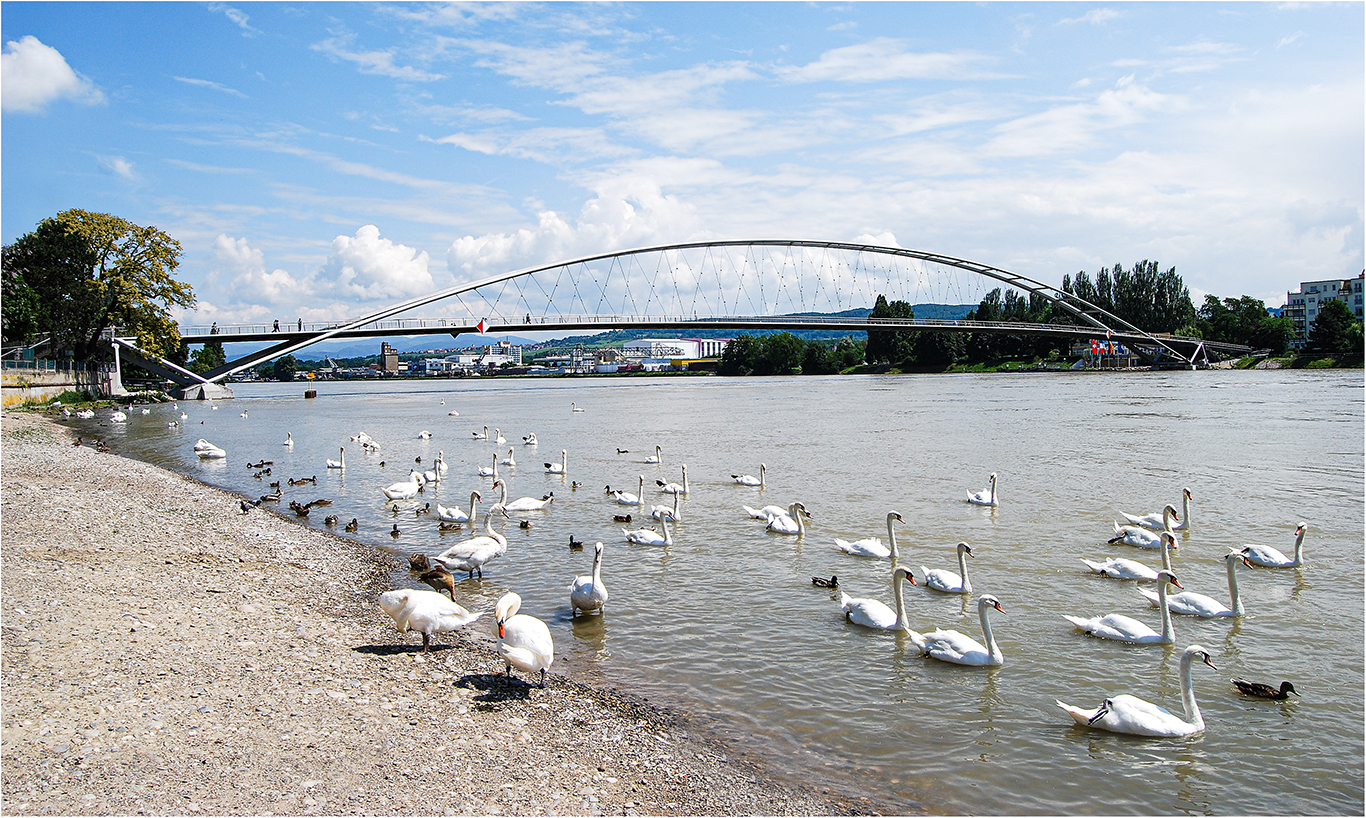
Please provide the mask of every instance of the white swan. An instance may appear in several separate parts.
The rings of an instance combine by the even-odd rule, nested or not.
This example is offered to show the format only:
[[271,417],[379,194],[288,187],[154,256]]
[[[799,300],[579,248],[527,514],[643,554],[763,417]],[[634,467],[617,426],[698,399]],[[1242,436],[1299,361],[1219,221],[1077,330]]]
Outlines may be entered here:
[[667,516],[669,517],[676,523],[681,521],[681,513],[680,502],[681,494],[673,494],[674,499],[672,507],[665,505],[653,505],[651,511],[651,517],[655,519],[662,519]]
[[990,485],[987,489],[976,493],[968,492],[968,502],[974,504],[989,506],[994,507],[998,506],[998,500],[996,491],[997,487],[997,472],[992,472],[989,478]]
[[408,480],[394,483],[382,489],[382,493],[391,501],[406,500],[416,497],[421,487],[420,476],[416,471],[410,471]]
[[1198,656],[1204,664],[1216,669],[1207,649],[1199,645],[1191,645],[1183,653],[1180,663],[1182,701],[1186,718],[1180,718],[1160,706],[1128,694],[1122,694],[1105,700],[1100,707],[1089,710],[1056,701],[1057,705],[1074,718],[1077,724],[1115,732],[1156,737],[1178,737],[1191,735],[1204,731],[1205,724],[1197,704],[1192,686],[1191,671],[1192,659]]
[[[1125,558],[1111,558],[1101,562],[1095,562],[1081,558],[1081,561],[1093,571],[1107,577],[1118,579],[1129,579],[1153,581],[1157,579],[1159,572],[1138,561]],[[1166,541],[1166,547],[1161,550],[1162,568],[1171,572],[1170,551],[1176,547],[1174,533],[1165,530],[1160,536]]]
[[127,415],[123,411],[117,410],[111,414],[109,419],[114,422],[125,422],[127,419]]
[[582,575],[575,578],[569,587],[571,606],[571,615],[576,615],[579,610],[586,612],[601,611],[608,600],[608,591],[601,578],[602,558],[605,544],[598,541],[595,545],[595,553],[591,575]]
[[579,407],[574,403],[571,402],[571,413],[581,413],[585,411],[583,408]]
[[518,613],[522,601],[518,594],[510,592],[499,599],[495,609],[499,642],[499,652],[506,664],[509,677],[514,666],[528,674],[540,670],[542,689],[546,686],[546,671],[552,666],[554,659],[553,639],[545,623],[535,617]]
[[664,517],[660,522],[664,532],[662,536],[656,530],[643,528],[632,530],[622,529],[626,541],[644,545],[662,545],[667,546],[671,545],[672,541],[668,517]]
[[1252,564],[1264,567],[1287,568],[1294,568],[1303,566],[1303,541],[1307,527],[1307,523],[1301,521],[1296,528],[1295,534],[1294,559],[1290,558],[1277,549],[1269,546],[1245,544],[1241,551]]
[[292,449],[294,445],[294,442],[292,438],[292,433],[287,432],[287,438],[282,445]]
[[507,440],[502,434],[500,429],[495,428],[495,443],[498,445],[506,444]]
[[418,434],[417,439],[426,440],[431,439],[432,433],[428,430],[424,430]]
[[766,465],[761,463],[759,478],[748,474],[733,474],[731,475],[735,482],[740,485],[755,487],[765,487],[765,479]]
[[784,514],[772,516],[768,518],[767,530],[777,533],[801,536],[805,534],[804,519],[813,518],[813,514],[809,513],[801,502],[794,502]]
[[468,573],[472,579],[476,572],[482,580],[482,565],[505,554],[507,549],[507,539],[492,528],[492,518],[495,513],[501,513],[506,519],[508,515],[501,505],[495,504],[485,515],[484,535],[475,537],[452,546],[432,559],[452,571],[463,571]]
[[619,504],[637,506],[643,504],[643,475],[639,477],[639,494],[635,494],[621,491],[613,491],[612,496],[614,501]]
[[339,460],[325,459],[325,464],[328,469],[345,469],[344,447],[340,447]]
[[869,628],[889,630],[901,630],[908,634],[917,648],[923,653],[925,648],[925,637],[910,628],[906,614],[901,582],[907,581],[914,585],[915,581],[909,569],[902,566],[896,566],[891,571],[893,596],[896,607],[894,611],[882,602],[873,598],[855,598],[841,592],[841,607],[847,619],[854,624]]
[[1004,613],[998,599],[992,595],[984,594],[977,600],[980,624],[987,643],[986,647],[959,631],[939,629],[924,635],[925,644],[924,653],[931,658],[960,665],[981,666],[1003,666],[1003,655],[993,636],[987,612],[989,607]]
[[[1094,637],[1139,644],[1172,644],[1175,640],[1170,610],[1163,606],[1161,612],[1162,633],[1158,633],[1142,622],[1122,614],[1113,614],[1087,619],[1066,615],[1062,615],[1077,628]],[[1165,603],[1166,597],[1166,584],[1170,583],[1182,587],[1172,572],[1163,569],[1158,576],[1158,592]]]
[[881,540],[875,537],[866,538],[850,542],[839,538],[834,539],[836,544],[843,552],[856,556],[861,556],[877,558],[887,558],[892,556],[895,545],[895,537],[892,525],[893,521],[904,521],[898,512],[893,511],[888,513],[886,521],[891,547],[883,546]]
[[689,492],[689,488],[687,472],[687,466],[682,464],[682,484],[672,482],[666,483],[660,480],[655,481],[663,493],[672,494],[682,494],[687,495]]
[[516,466],[514,451],[511,447],[507,458],[501,461],[502,465],[512,467]]
[[567,474],[567,450],[562,450],[562,458],[561,463],[557,464],[548,462],[544,463],[545,471],[550,474]]
[[[1228,586],[1232,605],[1227,607],[1217,600],[1206,595],[1192,592],[1185,592],[1165,597],[1166,609],[1176,614],[1193,615],[1207,618],[1243,616],[1245,612],[1239,593],[1236,572],[1237,564],[1253,567],[1241,551],[1232,551],[1225,556]],[[1143,594],[1154,605],[1161,605],[1163,600],[1159,594],[1140,587],[1139,593]],[[1162,587],[1159,580],[1159,592]]]
[[[1165,512],[1165,511],[1143,515],[1132,515],[1121,512],[1121,515],[1133,525],[1151,529],[1164,529],[1166,525],[1164,518]],[[1179,523],[1173,526],[1171,530],[1188,530],[1190,525],[1190,504],[1192,497],[1190,488],[1186,487],[1182,491],[1182,510],[1179,517]]]
[[972,590],[967,571],[966,557],[972,557],[973,553],[968,543],[960,541],[956,548],[960,572],[956,574],[945,569],[931,569],[921,566],[921,570],[925,577],[925,587],[947,593],[970,594]]
[[548,494],[539,499],[526,496],[508,503],[508,495],[505,481],[501,480],[496,480],[494,486],[501,489],[500,503],[507,512],[518,512],[543,510],[553,502],[554,498],[553,493]]
[[470,496],[470,510],[468,514],[455,507],[448,508],[438,503],[436,507],[438,519],[444,522],[466,522],[474,518],[477,503],[482,501],[482,495],[477,491],[473,491]]
[[533,432],[523,437],[524,445],[538,445],[538,440],[536,434]]
[[[1160,534],[1139,526],[1122,526],[1117,522],[1113,522],[1115,536],[1107,541],[1111,544],[1120,543],[1136,547],[1155,549],[1161,547],[1162,541]],[[1164,525],[1164,531],[1172,531],[1172,523],[1177,517],[1174,505],[1169,504],[1163,509]]]
[[194,451],[197,456],[202,459],[221,459],[226,458],[226,452],[225,450],[210,443],[204,439],[199,439],[194,446]]
[[483,440],[488,438],[488,427],[485,425],[483,428],[482,432],[472,432],[472,439],[477,440]]
[[449,468],[448,465],[444,459],[444,450],[439,450],[435,463],[437,473],[443,476],[447,473]]
[[478,471],[478,476],[483,477],[490,477],[496,480],[499,480],[498,467],[498,457],[496,453],[492,457],[492,467],[480,467]]
[[452,410],[448,412],[448,416],[458,416],[461,414],[456,410]]
[[644,462],[648,464],[661,464],[662,450],[660,446],[656,445],[655,448],[655,454],[646,457]]
[[771,515],[767,513],[764,509],[757,509],[742,504],[742,508],[751,518],[756,519],[767,520]]
[[423,653],[427,653],[432,634],[454,631],[479,619],[482,613],[473,613],[436,591],[408,589],[400,589],[383,592],[378,599],[379,607],[394,620],[400,632],[417,631],[422,634]]

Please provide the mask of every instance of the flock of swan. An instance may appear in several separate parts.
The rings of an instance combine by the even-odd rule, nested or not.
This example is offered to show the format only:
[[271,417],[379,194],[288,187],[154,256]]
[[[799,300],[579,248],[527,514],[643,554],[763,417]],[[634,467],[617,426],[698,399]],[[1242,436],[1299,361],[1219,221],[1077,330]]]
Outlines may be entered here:
[[[1243,616],[1238,586],[1239,567],[1302,568],[1305,522],[1296,527],[1293,557],[1264,544],[1230,548],[1225,560],[1229,602],[1183,588],[1170,555],[1178,548],[1175,531],[1191,531],[1191,490],[1184,488],[1179,513],[1173,503],[1154,514],[1122,514],[1128,525],[1115,522],[1111,544],[1158,551],[1160,569],[1131,558],[1080,559],[1092,571],[1106,578],[1155,582],[1156,590],[1136,589],[1158,611],[1159,629],[1128,613],[1062,616],[1078,631],[1090,636],[1138,645],[1174,645],[1173,614],[1210,618]],[[1006,613],[1000,599],[991,593],[976,597],[982,641],[956,630],[938,628],[922,633],[912,629],[902,587],[919,584],[936,593],[973,595],[967,560],[975,556],[967,541],[956,545],[957,571],[919,566],[919,575],[900,562],[895,524],[906,521],[894,510],[885,517],[887,545],[876,536],[855,540],[834,539],[838,550],[851,556],[889,560],[891,606],[874,597],[853,597],[840,590],[839,603],[846,620],[854,626],[902,633],[923,657],[957,665],[998,668],[1006,662],[992,631],[991,613]],[[551,510],[555,494],[509,499],[507,480],[498,467],[518,468],[513,448],[504,459],[493,453],[490,467],[481,467],[475,476],[492,480],[491,489],[500,497],[483,515],[482,531],[431,556],[414,554],[413,563],[433,590],[397,589],[380,594],[379,605],[401,632],[420,632],[425,653],[433,636],[469,626],[482,617],[456,602],[453,572],[482,578],[484,566],[506,555],[509,541],[494,526],[495,519],[510,519],[508,514]],[[1192,666],[1196,661],[1215,668],[1210,651],[1193,644],[1182,653],[1180,672],[1184,717],[1128,693],[1110,696],[1094,709],[1056,702],[1078,725],[1120,733],[1166,737],[1193,735],[1205,729],[1192,686]],[[541,687],[554,660],[554,642],[544,621],[521,611],[522,597],[510,591],[499,599],[494,609],[500,652],[509,675],[514,667],[530,675],[539,672]],[[662,494],[672,495],[672,503],[651,504],[645,496],[645,477],[641,475],[633,492],[607,487],[603,495],[614,505],[638,509],[654,526],[621,529],[626,544],[670,547],[682,517],[681,499],[691,492],[686,464],[679,483],[655,480]],[[603,614],[609,597],[602,575],[605,544],[596,542],[590,574],[574,577],[567,589],[570,614]],[[739,502],[738,507],[774,534],[802,537],[814,516],[802,502],[754,508]],[[407,479],[379,489],[396,516],[401,502],[415,500],[427,485],[444,481],[449,470],[442,450],[427,470],[410,469]],[[436,504],[434,511],[442,531],[475,524],[483,493],[471,491],[468,510]],[[1244,695],[1280,699],[1297,693],[1288,681],[1278,689],[1258,683],[1233,680]],[[967,492],[968,503],[998,509],[998,474],[992,473],[984,490]],[[765,488],[768,466],[759,463],[758,475],[731,473],[736,488]],[[500,429],[484,427],[471,438],[501,446],[508,442]],[[546,475],[568,475],[568,449],[556,461],[542,463]],[[198,458],[222,458],[224,451],[202,439],[194,445]],[[351,438],[370,452],[379,452],[379,444],[363,432]],[[345,470],[345,447],[340,447],[338,459],[324,461],[329,470]],[[658,445],[642,462],[657,466],[663,463],[663,449]],[[836,589],[836,579],[813,578],[813,584]],[[539,445],[535,432],[522,437],[525,446]],[[584,547],[570,535],[571,549]],[[614,517],[629,523],[634,518],[628,514]],[[415,514],[433,511],[430,502]],[[283,445],[295,445],[291,434]],[[425,429],[418,438],[432,438]]]

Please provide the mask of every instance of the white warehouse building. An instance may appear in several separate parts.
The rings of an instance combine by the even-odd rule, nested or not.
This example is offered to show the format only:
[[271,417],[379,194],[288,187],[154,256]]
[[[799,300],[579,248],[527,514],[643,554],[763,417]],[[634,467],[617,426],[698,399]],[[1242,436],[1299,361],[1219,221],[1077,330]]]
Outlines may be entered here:
[[623,353],[629,358],[672,359],[691,359],[719,357],[730,339],[639,339],[626,342],[623,346]]

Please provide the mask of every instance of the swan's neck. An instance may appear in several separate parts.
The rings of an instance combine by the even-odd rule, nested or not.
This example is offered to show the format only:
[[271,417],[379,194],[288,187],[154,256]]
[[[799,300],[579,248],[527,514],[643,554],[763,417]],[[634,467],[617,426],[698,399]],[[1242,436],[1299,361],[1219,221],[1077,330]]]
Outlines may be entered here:
[[1159,577],[1158,586],[1159,605],[1162,629],[1161,636],[1161,644],[1174,644],[1174,630],[1171,612],[1167,605],[1168,581],[1165,577]]
[[803,515],[800,509],[799,509],[794,506],[790,510],[797,524],[798,531],[798,535],[801,536],[805,534],[805,529]]
[[[1229,591],[1231,599],[1231,608],[1236,616],[1240,616],[1244,615],[1244,610],[1242,602],[1240,598],[1237,577],[1236,566],[1239,560],[1231,559],[1226,560]],[[1237,555],[1241,558],[1241,554]]]
[[989,606],[985,601],[979,600],[979,618],[984,637],[987,643],[988,653],[993,664],[1001,664],[1003,660],[1001,651],[994,639],[987,610]]
[[1180,665],[1182,696],[1186,722],[1193,725],[1199,730],[1204,730],[1204,722],[1195,697],[1192,681],[1192,653],[1184,653]]
[[680,496],[679,492],[674,494],[673,512],[674,520],[678,522],[681,518],[680,501]]
[[896,570],[896,566],[893,565],[892,577],[893,595],[897,614],[896,628],[900,630],[906,631],[910,630],[908,619],[905,608],[902,586],[903,581]]
[[485,531],[487,535],[496,539],[497,539],[497,535],[493,528],[492,522],[493,513],[491,509],[490,512],[486,514],[485,523]]
[[1182,522],[1181,524],[1184,529],[1189,530],[1191,525],[1190,514],[1190,496],[1183,492],[1182,501]]
[[[968,575],[966,550],[958,549],[958,560],[962,582],[962,587],[965,593],[971,593],[971,587]],[[984,623],[985,621],[985,609],[983,609]]]
[[595,590],[602,588],[601,575],[601,551],[595,555],[594,565],[592,575],[592,582]]
[[1302,528],[1298,533],[1296,537],[1294,552],[1294,557],[1291,565],[1295,567],[1301,566],[1303,562],[1302,549],[1305,532]]
[[477,519],[476,512],[476,508],[478,496],[476,493],[472,493],[470,499],[470,509],[468,517],[470,521]]
[[893,525],[893,518],[889,516],[887,519],[887,527],[892,568],[895,569],[898,563],[899,557],[898,547]]
[[685,467],[683,470],[683,493],[685,494],[689,493],[689,486],[687,472]]
[[[1161,551],[1161,557],[1162,569],[1168,571],[1172,571],[1170,552],[1170,547],[1168,542],[1165,538],[1161,538],[1161,543],[1160,547]],[[1161,583],[1165,586],[1165,582]]]
[[760,474],[760,478],[759,487],[765,487],[765,469],[761,464]]
[[672,545],[671,533],[668,518],[660,520],[664,530],[665,540],[665,545]]
[[990,497],[989,504],[995,506],[997,503],[996,496],[997,477],[993,476],[990,481]]
[[500,504],[506,506],[508,498],[508,490],[505,482],[499,481],[500,493]]

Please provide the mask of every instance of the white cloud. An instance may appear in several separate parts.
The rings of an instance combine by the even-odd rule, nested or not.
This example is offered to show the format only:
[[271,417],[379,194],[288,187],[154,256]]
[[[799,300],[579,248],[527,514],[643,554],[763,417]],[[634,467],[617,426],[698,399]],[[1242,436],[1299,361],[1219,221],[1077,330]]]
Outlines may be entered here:
[[279,269],[266,272],[262,250],[251,248],[246,238],[233,239],[225,234],[220,234],[214,243],[214,254],[219,266],[216,272],[230,274],[234,292],[253,301],[264,301],[272,305],[291,304],[311,294],[311,287],[293,278],[287,271]]
[[248,15],[233,7],[220,3],[211,3],[208,7],[211,12],[222,12],[232,22],[243,30],[243,36],[253,36],[259,32],[254,28],[248,24]]
[[180,82],[201,87],[205,87],[244,99],[249,98],[244,94],[237,90],[211,81],[177,76],[173,78]]
[[1083,16],[1076,18],[1066,18],[1059,20],[1059,24],[1065,24],[1088,23],[1095,25],[1099,25],[1121,16],[1119,12],[1113,9],[1104,8],[1090,10]]
[[619,157],[633,152],[614,143],[599,129],[561,128],[535,128],[513,132],[457,133],[436,140],[423,136],[420,140],[450,145],[486,155],[506,155],[548,163],[577,162],[605,157]]
[[390,302],[434,291],[436,286],[428,269],[429,254],[380,237],[380,230],[375,225],[364,225],[352,236],[339,235],[332,241],[331,254],[317,275],[319,285],[349,297]]
[[354,39],[354,35],[344,34],[313,44],[311,48],[334,58],[354,63],[362,73],[385,76],[405,81],[413,81],[428,82],[442,79],[443,75],[430,73],[414,67],[395,64],[395,54],[391,51],[352,51],[347,48]]
[[25,112],[38,112],[55,100],[64,98],[88,105],[103,104],[105,95],[90,82],[76,73],[57,50],[28,35],[17,41],[9,41],[6,45],[7,50],[0,56],[0,106],[4,111]]
[[698,238],[702,232],[702,224],[693,208],[676,196],[664,195],[653,181],[641,175],[603,180],[596,196],[585,202],[573,224],[554,211],[541,212],[536,227],[520,229],[512,233],[493,233],[480,236],[466,236],[453,242],[447,252],[447,265],[453,276],[472,279],[517,269],[538,263],[562,260],[596,253]]
[[985,149],[988,154],[997,157],[1015,157],[1040,156],[1084,150],[1097,144],[1101,132],[1135,125],[1145,121],[1150,114],[1179,110],[1185,103],[1180,98],[1156,92],[1134,81],[1132,74],[1120,79],[1114,88],[1104,90],[1091,101],[1056,106],[1042,112],[1017,118],[996,126],[997,136],[989,142]]
[[1303,31],[1298,31],[1294,34],[1283,38],[1278,41],[1276,48],[1279,49],[1284,46],[1292,44],[1309,36]]
[[140,181],[140,178],[134,169],[132,163],[123,157],[113,156],[97,156],[96,158],[100,165],[115,174],[129,181]]
[[775,73],[779,78],[792,82],[878,82],[909,79],[988,79],[1002,77],[985,69],[985,64],[994,62],[994,58],[970,52],[910,52],[904,42],[891,38],[881,37],[868,42],[825,51],[816,62],[801,66],[776,68]]

